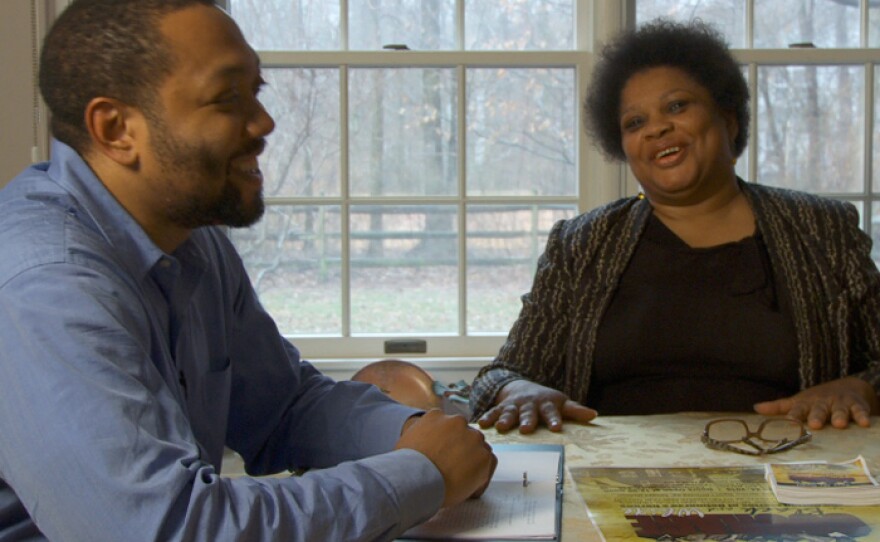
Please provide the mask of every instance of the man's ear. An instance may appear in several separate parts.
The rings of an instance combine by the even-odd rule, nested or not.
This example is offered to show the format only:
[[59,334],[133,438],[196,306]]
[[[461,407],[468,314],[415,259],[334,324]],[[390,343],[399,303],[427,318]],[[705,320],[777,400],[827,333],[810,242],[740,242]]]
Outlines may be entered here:
[[85,111],[85,121],[86,127],[91,137],[93,150],[124,166],[133,166],[137,164],[139,147],[138,137],[145,137],[143,121],[143,117],[137,109],[113,98],[96,97],[87,104]]

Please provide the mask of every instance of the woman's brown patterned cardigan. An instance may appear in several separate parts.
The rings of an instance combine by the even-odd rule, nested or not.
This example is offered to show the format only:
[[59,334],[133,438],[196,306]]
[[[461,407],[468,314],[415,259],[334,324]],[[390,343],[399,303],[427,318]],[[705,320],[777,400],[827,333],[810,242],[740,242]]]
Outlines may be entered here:
[[[799,351],[801,389],[848,375],[860,376],[880,391],[880,274],[870,256],[871,238],[858,227],[858,213],[851,204],[794,191],[741,182],[740,186],[748,198],[769,253],[774,272],[778,273],[788,292]],[[569,220],[561,221],[552,228],[545,251],[539,260],[532,290],[523,297],[523,308],[494,362],[482,369],[472,385],[471,404],[475,419],[491,406],[499,389],[510,380],[525,378],[563,391],[576,401],[589,405],[588,393],[598,326],[652,211],[647,199],[625,198]]]

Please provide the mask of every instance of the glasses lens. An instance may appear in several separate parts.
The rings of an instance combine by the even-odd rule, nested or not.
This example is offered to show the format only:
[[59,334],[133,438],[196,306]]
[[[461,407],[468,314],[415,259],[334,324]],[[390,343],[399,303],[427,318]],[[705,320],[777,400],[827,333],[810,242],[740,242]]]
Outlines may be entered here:
[[744,423],[738,420],[719,420],[708,425],[707,430],[708,437],[713,440],[720,442],[729,443],[740,441],[747,437],[747,429]]
[[779,419],[770,420],[764,424],[759,435],[760,438],[767,441],[792,441],[798,439],[802,433],[802,425],[798,422],[794,420]]

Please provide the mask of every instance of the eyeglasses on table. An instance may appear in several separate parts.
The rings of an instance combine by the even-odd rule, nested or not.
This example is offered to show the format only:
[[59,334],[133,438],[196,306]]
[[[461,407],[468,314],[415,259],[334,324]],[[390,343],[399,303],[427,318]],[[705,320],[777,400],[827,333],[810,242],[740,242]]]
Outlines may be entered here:
[[722,418],[709,421],[704,428],[701,440],[709,448],[756,456],[783,452],[811,440],[812,435],[801,421],[787,418],[772,418],[762,421],[754,431],[744,420],[736,418]]

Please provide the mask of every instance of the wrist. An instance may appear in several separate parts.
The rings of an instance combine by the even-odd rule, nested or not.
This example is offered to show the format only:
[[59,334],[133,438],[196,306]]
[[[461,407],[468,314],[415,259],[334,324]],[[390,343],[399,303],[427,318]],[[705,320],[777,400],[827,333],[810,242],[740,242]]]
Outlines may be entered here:
[[414,424],[424,415],[424,412],[419,412],[412,415],[406,419],[401,429],[400,434],[401,436]]

